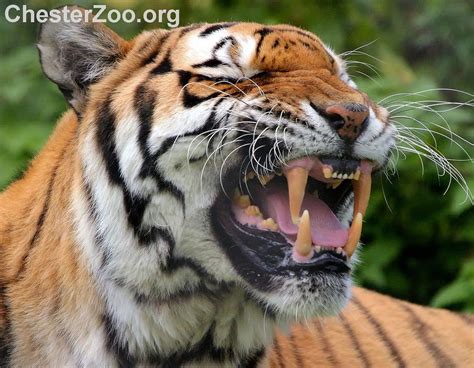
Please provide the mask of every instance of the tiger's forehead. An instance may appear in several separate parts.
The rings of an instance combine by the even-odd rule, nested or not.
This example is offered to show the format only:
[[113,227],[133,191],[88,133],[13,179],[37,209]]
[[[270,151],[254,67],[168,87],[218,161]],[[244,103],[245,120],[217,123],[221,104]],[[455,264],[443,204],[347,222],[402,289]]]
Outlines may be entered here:
[[225,72],[231,77],[251,76],[259,72],[268,71],[316,70],[325,69],[336,74],[340,68],[338,59],[334,54],[318,37],[311,33],[290,25],[282,25],[266,26],[254,23],[224,23],[220,24],[203,25],[188,31],[180,30],[186,33],[180,37],[174,52],[180,55],[179,67],[198,69],[204,74],[213,75],[218,68],[220,73]]

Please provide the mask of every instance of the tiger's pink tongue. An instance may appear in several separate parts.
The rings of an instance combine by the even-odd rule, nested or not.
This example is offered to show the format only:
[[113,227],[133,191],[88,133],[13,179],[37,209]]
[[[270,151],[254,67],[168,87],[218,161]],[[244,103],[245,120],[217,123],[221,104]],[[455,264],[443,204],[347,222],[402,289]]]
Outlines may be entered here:
[[[302,208],[308,210],[310,216],[312,244],[335,248],[344,246],[348,239],[348,229],[344,228],[330,208],[321,200],[307,193],[306,193],[303,199]],[[294,241],[298,230],[297,225],[293,224],[289,209],[289,201],[287,191],[277,190],[269,190],[267,194],[267,207],[268,215],[274,219],[278,225],[281,232],[285,234],[290,239]]]

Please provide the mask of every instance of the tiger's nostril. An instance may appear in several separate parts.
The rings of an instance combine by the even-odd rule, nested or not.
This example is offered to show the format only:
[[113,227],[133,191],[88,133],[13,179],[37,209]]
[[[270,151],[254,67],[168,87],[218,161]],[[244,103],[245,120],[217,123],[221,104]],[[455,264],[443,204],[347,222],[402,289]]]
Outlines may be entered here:
[[369,110],[367,106],[361,104],[351,103],[345,104],[338,104],[330,106],[325,111],[328,118],[328,123],[338,134],[342,138],[349,141],[354,141],[363,131],[368,123],[369,114]]
[[345,120],[339,115],[335,114],[333,115],[328,115],[327,118],[329,124],[333,129],[338,130],[342,128],[344,126],[345,122]]

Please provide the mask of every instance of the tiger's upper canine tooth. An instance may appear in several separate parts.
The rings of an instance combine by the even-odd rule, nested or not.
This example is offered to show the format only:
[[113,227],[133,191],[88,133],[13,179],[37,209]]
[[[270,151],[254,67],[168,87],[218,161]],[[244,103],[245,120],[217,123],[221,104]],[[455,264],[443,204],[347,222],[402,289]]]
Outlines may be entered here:
[[357,168],[356,172],[354,174],[353,179],[355,180],[359,180],[361,172],[360,169],[361,168]]
[[331,178],[333,172],[333,168],[331,166],[327,165],[323,165],[322,171],[324,176],[324,178],[328,179]]
[[306,256],[309,255],[312,249],[312,244],[311,231],[310,218],[308,210],[305,210],[302,215],[299,223],[297,237],[294,245],[296,253],[302,256]]
[[368,172],[363,172],[357,171],[361,173],[358,181],[355,177],[352,181],[354,192],[354,217],[357,213],[361,213],[364,217],[366,212],[371,192],[371,185],[372,179],[371,174],[371,170],[368,170]]
[[299,216],[303,200],[305,193],[306,186],[308,178],[308,170],[302,167],[294,167],[284,171],[286,177],[288,185],[289,201],[290,212],[293,223],[297,224],[299,220]]
[[343,249],[349,258],[352,256],[356,249],[361,236],[363,216],[360,212],[355,215],[350,228],[347,242]]

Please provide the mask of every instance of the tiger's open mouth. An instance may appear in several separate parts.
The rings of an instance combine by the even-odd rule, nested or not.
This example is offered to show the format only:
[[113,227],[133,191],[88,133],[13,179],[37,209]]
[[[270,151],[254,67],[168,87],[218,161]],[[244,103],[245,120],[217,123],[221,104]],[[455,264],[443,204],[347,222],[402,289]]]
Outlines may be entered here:
[[[366,160],[309,157],[293,160],[276,172],[260,178],[253,172],[247,173],[234,190],[233,199],[223,195],[217,200],[214,211],[215,225],[222,230],[226,246],[224,247],[232,261],[242,266],[245,259],[262,272],[267,271],[273,274],[290,271],[299,272],[303,270],[314,271],[344,273],[349,271],[348,261],[355,251],[361,234],[363,217],[367,207],[370,195],[373,164]],[[348,227],[343,224],[341,217],[354,196],[353,219],[352,224]]]

